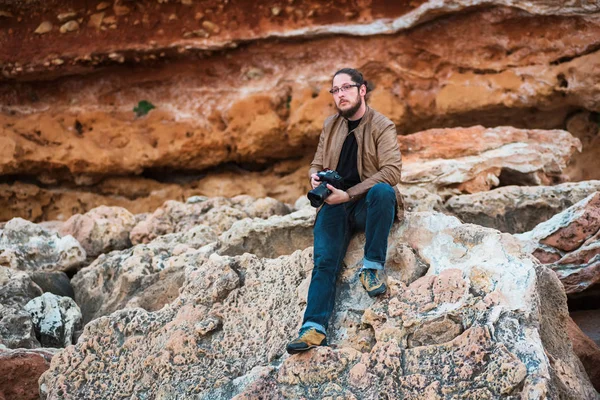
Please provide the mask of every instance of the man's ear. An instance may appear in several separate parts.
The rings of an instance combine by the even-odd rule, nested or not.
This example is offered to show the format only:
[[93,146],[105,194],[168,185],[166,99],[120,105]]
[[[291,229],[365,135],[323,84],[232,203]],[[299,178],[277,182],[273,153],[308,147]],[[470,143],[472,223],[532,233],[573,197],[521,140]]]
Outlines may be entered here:
[[361,96],[365,96],[367,91],[366,85],[362,84],[360,87],[360,94]]

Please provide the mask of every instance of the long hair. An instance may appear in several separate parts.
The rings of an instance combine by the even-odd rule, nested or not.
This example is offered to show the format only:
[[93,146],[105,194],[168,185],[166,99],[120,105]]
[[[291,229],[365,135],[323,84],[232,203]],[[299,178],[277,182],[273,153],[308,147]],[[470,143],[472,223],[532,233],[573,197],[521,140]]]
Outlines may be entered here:
[[332,80],[336,76],[340,74],[346,74],[350,76],[352,81],[357,84],[366,86],[366,90],[365,101],[367,101],[369,97],[370,92],[374,89],[374,85],[366,80],[364,78],[362,73],[356,69],[350,68],[342,68],[333,75]]

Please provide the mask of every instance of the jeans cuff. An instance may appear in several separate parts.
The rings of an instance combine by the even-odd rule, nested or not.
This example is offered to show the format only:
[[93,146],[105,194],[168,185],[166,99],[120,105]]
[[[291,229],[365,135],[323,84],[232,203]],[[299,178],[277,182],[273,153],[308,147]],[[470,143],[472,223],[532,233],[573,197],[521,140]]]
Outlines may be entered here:
[[306,321],[302,326],[300,330],[302,331],[303,330],[306,328],[314,328],[321,333],[325,335],[326,333],[326,329],[321,325],[317,323],[309,321]]
[[383,270],[385,266],[381,263],[373,261],[367,260],[369,259],[364,258],[362,264],[363,264],[360,270],[361,271],[366,269],[379,270]]

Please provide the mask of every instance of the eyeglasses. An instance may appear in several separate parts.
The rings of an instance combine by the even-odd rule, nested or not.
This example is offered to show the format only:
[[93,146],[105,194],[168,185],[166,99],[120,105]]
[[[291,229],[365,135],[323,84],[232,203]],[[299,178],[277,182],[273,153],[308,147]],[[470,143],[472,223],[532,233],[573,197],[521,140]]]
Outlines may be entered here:
[[358,84],[344,84],[339,88],[335,87],[329,90],[329,92],[333,95],[339,94],[337,93],[339,92],[346,92],[352,88],[353,87],[359,87],[362,85]]

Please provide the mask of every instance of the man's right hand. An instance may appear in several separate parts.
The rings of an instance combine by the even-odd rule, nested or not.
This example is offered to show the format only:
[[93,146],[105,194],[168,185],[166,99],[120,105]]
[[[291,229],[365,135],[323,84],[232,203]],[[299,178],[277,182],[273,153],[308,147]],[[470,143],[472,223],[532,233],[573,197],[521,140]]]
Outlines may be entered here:
[[317,173],[313,173],[311,176],[311,183],[312,189],[314,189],[320,185],[321,183],[318,177]]

